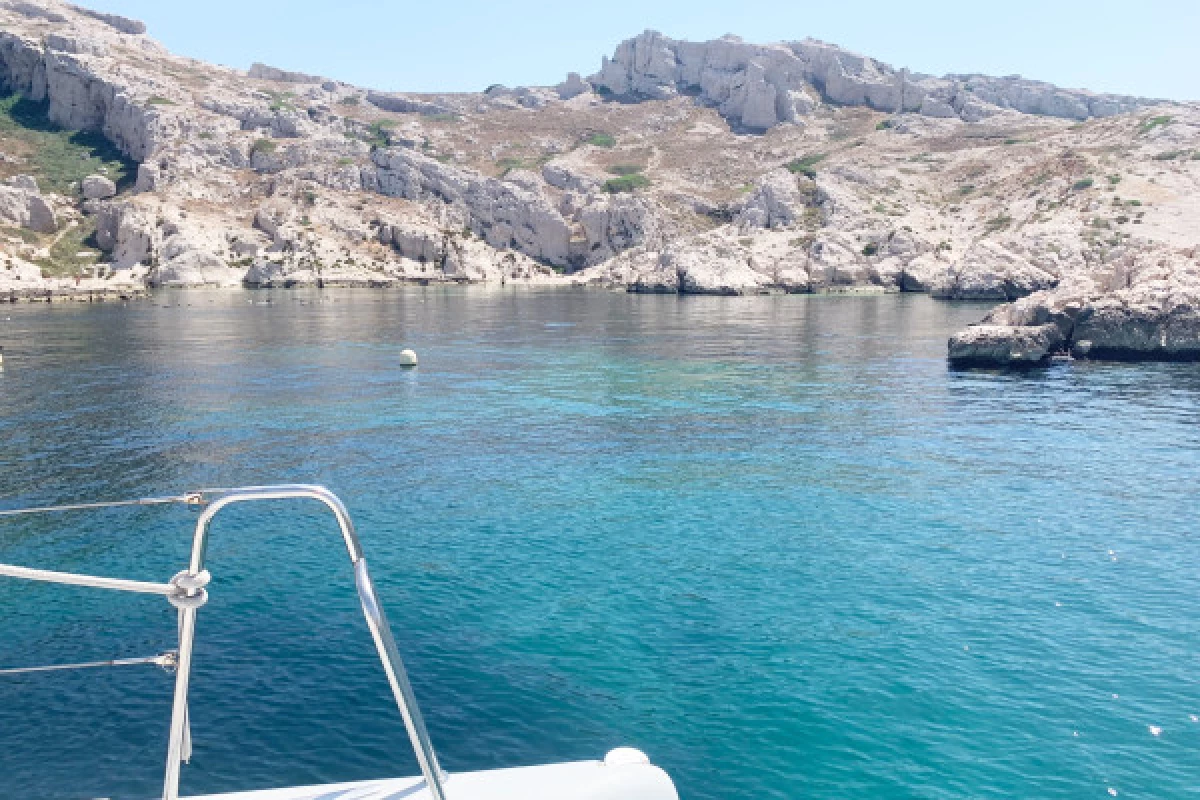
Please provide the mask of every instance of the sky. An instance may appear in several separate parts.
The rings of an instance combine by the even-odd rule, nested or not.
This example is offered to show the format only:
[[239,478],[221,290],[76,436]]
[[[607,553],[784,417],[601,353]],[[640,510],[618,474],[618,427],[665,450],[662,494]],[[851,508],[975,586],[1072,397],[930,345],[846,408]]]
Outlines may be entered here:
[[970,0],[839,1],[763,0],[594,0],[588,3],[475,0],[370,3],[363,0],[81,0],[88,6],[145,20],[151,34],[175,53],[244,69],[256,61],[378,89],[398,91],[479,91],[491,84],[552,86],[572,71],[590,75],[621,40],[651,28],[674,38],[706,40],[732,32],[753,43],[820,38],[896,66],[934,74],[973,72],[996,75],[1017,74],[1070,87],[1200,102],[1200,0],[1005,0],[983,3]]

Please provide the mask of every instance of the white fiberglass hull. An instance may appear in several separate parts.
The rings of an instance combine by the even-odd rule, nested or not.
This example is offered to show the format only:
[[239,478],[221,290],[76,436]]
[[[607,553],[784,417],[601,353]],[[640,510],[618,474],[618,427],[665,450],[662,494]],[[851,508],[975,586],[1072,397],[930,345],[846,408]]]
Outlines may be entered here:
[[[608,763],[597,760],[550,765],[453,774],[445,784],[447,800],[679,800],[671,780],[663,770],[649,763]],[[189,798],[189,800],[431,800],[421,777],[254,791]]]

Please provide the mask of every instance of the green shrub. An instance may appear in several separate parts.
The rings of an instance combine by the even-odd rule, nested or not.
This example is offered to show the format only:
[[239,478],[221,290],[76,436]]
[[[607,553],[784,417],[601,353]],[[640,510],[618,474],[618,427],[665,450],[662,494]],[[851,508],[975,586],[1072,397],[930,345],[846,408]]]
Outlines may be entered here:
[[1082,191],[1094,187],[1094,179],[1090,177],[1076,181],[1071,188],[1076,191]]
[[270,98],[269,109],[276,112],[283,111],[294,111],[295,108],[291,101],[294,99],[294,94],[290,92],[269,92]]
[[447,112],[441,112],[435,113],[422,114],[425,118],[435,122],[449,123],[458,122],[461,118],[458,114]]
[[610,193],[617,193],[632,192],[638,189],[644,188],[650,185],[649,179],[645,176],[641,174],[632,174],[607,180],[603,186],[604,191]]
[[1011,216],[1002,214],[989,220],[985,224],[986,228],[991,232],[997,232],[1006,229],[1011,226],[1013,221]]
[[278,149],[277,144],[271,139],[261,138],[254,141],[251,146],[251,153],[273,154]]
[[815,165],[824,160],[828,156],[825,154],[812,154],[792,160],[785,165],[788,170],[794,174],[801,174],[812,179],[816,179]]
[[1173,121],[1173,117],[1164,115],[1149,118],[1142,121],[1139,125],[1138,132],[1143,135],[1148,133],[1159,127],[1164,127],[1168,125]]
[[215,139],[215,134],[210,131],[203,131],[196,135],[203,140],[211,140]]
[[155,95],[148,98],[146,102],[149,105],[175,105],[174,101],[162,96]]
[[617,143],[615,138],[611,135],[606,133],[594,133],[587,137],[583,142],[597,147],[610,148],[615,147]]
[[1015,138],[1009,138],[1004,140],[1004,145],[1015,145],[1020,143],[1020,140]]
[[361,95],[350,95],[339,100],[339,104],[347,106],[356,106],[360,104],[361,100]]
[[1122,176],[1114,174],[1115,175],[1109,175],[1107,179],[1110,184],[1114,186],[1119,184],[1122,180]]
[[513,170],[522,169],[535,171],[540,169],[546,162],[550,160],[550,156],[544,155],[532,158],[511,156],[502,158],[495,162],[500,171],[500,177],[503,177]]
[[1186,155],[1186,151],[1178,150],[1171,151],[1166,151],[1155,155],[1153,158],[1158,161],[1168,161],[1175,160]]
[[861,251],[863,256],[870,257],[876,255],[880,249],[877,243],[868,243]]
[[891,119],[885,119],[876,124],[876,130],[879,131],[891,129],[895,127],[895,121]]
[[375,147],[385,147],[390,144],[389,131],[396,127],[396,121],[388,119],[373,121],[369,127],[366,139],[367,143]]
[[636,165],[624,164],[610,166],[605,170],[611,174],[622,177],[637,174],[643,171],[643,167]]

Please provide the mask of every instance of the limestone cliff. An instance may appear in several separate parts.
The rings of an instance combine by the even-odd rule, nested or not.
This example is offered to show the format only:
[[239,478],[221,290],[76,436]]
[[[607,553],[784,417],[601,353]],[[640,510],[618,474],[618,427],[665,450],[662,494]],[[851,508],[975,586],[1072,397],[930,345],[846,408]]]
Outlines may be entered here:
[[[635,291],[740,294],[757,292],[920,291],[951,300],[1011,302],[1032,294],[1047,306],[1156,296],[1164,281],[1189,297],[1200,245],[1194,223],[1200,195],[1200,108],[1190,105],[1064,89],[1016,77],[918,75],[813,39],[761,46],[732,38],[686,43],[650,31],[623,43],[590,79],[573,73],[555,87],[491,87],[474,94],[383,93],[293,69],[255,64],[247,73],[175,56],[150,38],[140,22],[54,0],[0,1],[0,114],[0,221],[15,233],[0,243],[10,268],[0,270],[0,296],[152,285],[201,286],[389,285],[398,281],[498,281],[615,286]],[[998,313],[987,332],[975,332],[980,350],[1003,351],[1002,328],[1028,328]],[[1046,346],[1071,349],[1078,338],[1074,327]],[[1105,277],[1125,269],[1123,287]],[[39,152],[45,139],[65,151]]]

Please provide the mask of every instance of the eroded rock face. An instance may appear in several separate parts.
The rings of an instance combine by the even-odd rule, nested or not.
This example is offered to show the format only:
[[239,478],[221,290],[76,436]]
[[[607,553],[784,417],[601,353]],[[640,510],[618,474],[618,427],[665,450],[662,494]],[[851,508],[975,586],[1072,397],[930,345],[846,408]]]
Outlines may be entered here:
[[585,236],[577,261],[584,264],[598,264],[622,252],[656,239],[659,233],[657,219],[646,201],[641,198],[630,196],[612,196],[598,198],[578,211],[578,218]]
[[569,229],[567,223],[544,195],[527,188],[457,168],[402,148],[375,151],[371,158],[375,165],[374,180],[382,194],[416,200],[432,195],[449,204],[459,206],[467,212],[469,227],[494,247],[512,249],[552,265],[567,266],[569,259]]
[[799,218],[806,204],[806,200],[815,195],[802,193],[797,184],[797,177],[785,169],[779,169],[765,176],[744,203],[735,220],[742,229],[773,229],[794,225]]
[[157,256],[161,239],[161,234],[154,222],[146,212],[129,203],[109,202],[100,205],[96,213],[97,230],[96,239],[99,248],[111,254],[114,269],[123,270],[146,264]]
[[135,101],[124,86],[100,73],[86,58],[73,53],[42,49],[40,42],[14,33],[0,32],[0,75],[7,85],[37,101],[48,100],[48,118],[67,129],[100,131],[124,153],[136,161],[145,161],[179,132],[179,120],[161,107],[151,106]]
[[814,90],[833,104],[869,107],[888,112],[913,112],[936,117],[957,117],[970,122],[981,120],[1003,109],[1080,120],[1122,113],[1159,102],[1140,98],[1062,89],[1049,84],[1014,77],[996,78],[974,75],[951,75],[940,78],[901,70],[817,40],[770,45],[753,45],[731,36],[708,42],[680,41],[650,30],[619,45],[612,59],[604,58],[600,72],[588,79],[595,88],[618,95],[660,99],[684,92],[696,93],[736,124],[751,130],[767,129],[811,113]]
[[1001,366],[1030,365],[1042,363],[1054,350],[1063,344],[1064,339],[1059,327],[1052,323],[1038,326],[1024,326],[978,325],[956,334],[949,341],[949,358],[951,362],[962,365],[980,365]]
[[976,244],[957,262],[933,281],[930,292],[933,296],[945,299],[1011,301],[1040,290],[1054,287],[1058,282],[1058,276],[1031,263],[1019,254],[994,241],[984,240]]

